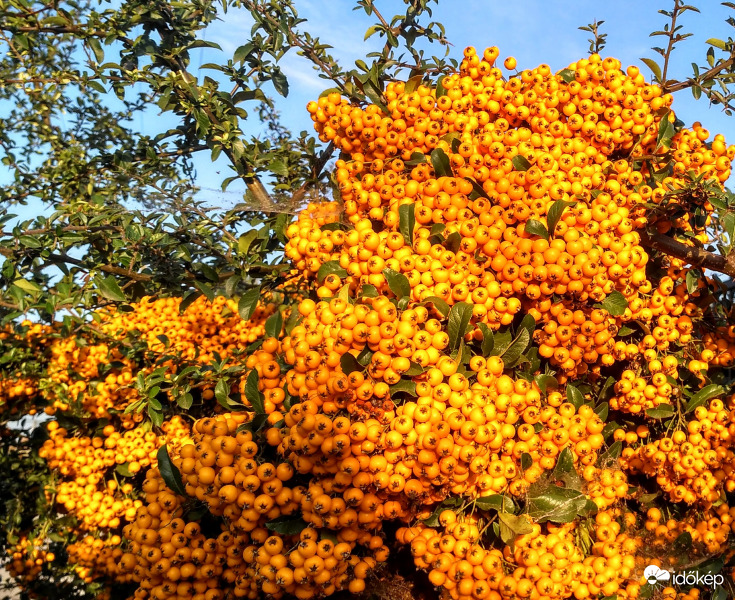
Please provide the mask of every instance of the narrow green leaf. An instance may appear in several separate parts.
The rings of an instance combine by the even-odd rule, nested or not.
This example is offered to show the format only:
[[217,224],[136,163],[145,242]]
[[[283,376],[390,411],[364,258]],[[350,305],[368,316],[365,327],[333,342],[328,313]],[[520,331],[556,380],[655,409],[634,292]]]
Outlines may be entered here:
[[276,338],[280,336],[282,330],[283,324],[283,316],[280,310],[276,310],[265,322],[265,332],[268,337],[272,337]]
[[364,371],[364,366],[360,364],[354,355],[347,351],[340,359],[340,365],[343,373],[347,375],[353,372],[360,372]]
[[549,235],[553,237],[556,226],[561,218],[565,209],[572,206],[576,205],[577,201],[556,200],[549,209],[547,215],[547,222]]
[[484,323],[478,323],[478,327],[482,333],[483,337],[481,348],[482,355],[485,357],[489,356],[493,349],[494,343],[494,336],[492,330]]
[[437,178],[444,176],[450,177],[453,175],[449,158],[442,148],[435,148],[430,155],[431,163]]
[[347,277],[348,273],[340,264],[338,260],[326,261],[321,265],[317,273],[317,279],[319,283],[322,283],[327,276],[331,274],[335,274],[342,278]]
[[258,388],[259,380],[259,376],[256,369],[252,369],[248,375],[246,380],[245,391],[245,398],[250,404],[256,414],[264,414],[265,412],[263,400],[264,400],[263,395]]
[[540,221],[533,219],[529,219],[525,224],[524,229],[528,234],[532,235],[536,235],[544,239],[549,240],[549,232],[545,226]]
[[157,455],[158,469],[167,487],[179,495],[186,497],[186,492],[179,469],[172,462],[168,452],[167,445],[165,444],[158,449]]
[[567,384],[566,391],[567,400],[578,410],[584,403],[584,397],[581,391],[572,384]]
[[654,75],[657,82],[662,82],[662,72],[660,66],[654,60],[647,58],[641,58],[642,62],[647,65]]
[[595,305],[605,309],[611,316],[622,316],[628,307],[628,301],[622,293],[614,289],[602,302],[600,305]]
[[515,366],[518,360],[528,346],[531,337],[527,329],[524,328],[519,330],[518,334],[509,347],[500,355],[506,367],[511,368]]
[[405,379],[401,379],[398,383],[390,386],[390,392],[391,396],[400,393],[405,393],[413,397],[417,397],[416,390],[416,383],[410,380]]
[[294,518],[290,516],[284,516],[265,523],[266,528],[276,533],[289,536],[298,534],[310,525],[300,518]]
[[515,155],[511,161],[513,166],[516,171],[527,171],[532,165],[529,160],[525,157],[519,154]]
[[563,69],[557,73],[565,83],[570,83],[574,81],[576,77],[575,76],[575,71],[570,69]]
[[102,296],[109,300],[113,301],[122,302],[126,300],[126,297],[124,293],[113,276],[111,275],[103,279],[97,279],[96,281],[98,289]]
[[705,402],[718,397],[724,395],[725,391],[722,386],[715,384],[709,384],[701,389],[691,397],[687,405],[685,413],[689,413],[693,411],[698,407],[704,405]]
[[241,318],[246,321],[250,319],[254,313],[260,297],[260,286],[258,286],[245,292],[241,297],[238,303],[238,312]]
[[726,43],[722,40],[714,38],[710,38],[705,41],[706,44],[714,46],[721,50],[726,51],[727,49]]
[[390,289],[399,300],[405,297],[409,297],[411,292],[411,287],[407,277],[403,274],[387,267],[383,272]]
[[450,307],[445,300],[435,296],[430,297],[425,299],[423,303],[432,303],[435,308],[445,317],[450,313]]
[[657,419],[663,419],[671,417],[675,414],[674,408],[671,405],[663,404],[654,408],[650,408],[645,411],[646,416],[650,418]]
[[229,392],[230,394],[230,387],[224,379],[220,379],[217,383],[215,387],[215,397],[217,401],[221,406],[227,410],[231,410]]
[[406,244],[411,245],[413,244],[413,239],[415,223],[415,203],[407,203],[399,206],[399,230],[405,240]]
[[586,496],[577,490],[551,485],[540,494],[530,498],[528,504],[528,514],[538,523],[549,521],[557,523],[567,523],[573,521],[581,510],[585,507],[587,500]]
[[186,392],[188,393],[183,394],[177,398],[177,403],[179,407],[185,410],[190,409],[193,403],[193,394]]
[[463,338],[471,318],[473,309],[471,305],[463,302],[459,302],[450,309],[448,321],[449,347],[450,351],[455,349]]

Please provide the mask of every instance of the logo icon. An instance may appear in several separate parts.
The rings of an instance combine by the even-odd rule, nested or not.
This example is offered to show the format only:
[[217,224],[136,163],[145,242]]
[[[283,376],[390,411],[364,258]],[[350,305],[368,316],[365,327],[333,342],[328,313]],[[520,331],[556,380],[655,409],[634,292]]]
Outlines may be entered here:
[[662,569],[655,565],[650,565],[645,568],[644,572],[644,576],[647,582],[651,585],[655,585],[660,582],[668,581],[671,577],[671,575],[669,571]]

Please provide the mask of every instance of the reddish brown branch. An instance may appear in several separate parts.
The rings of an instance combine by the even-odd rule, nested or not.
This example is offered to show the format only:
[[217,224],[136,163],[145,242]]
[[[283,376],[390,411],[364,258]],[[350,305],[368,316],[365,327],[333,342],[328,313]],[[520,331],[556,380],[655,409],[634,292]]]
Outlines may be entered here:
[[669,255],[683,260],[693,266],[725,274],[730,277],[735,278],[735,253],[725,256],[709,252],[699,247],[687,245],[663,234],[650,235],[641,231],[641,241],[642,245],[655,249]]

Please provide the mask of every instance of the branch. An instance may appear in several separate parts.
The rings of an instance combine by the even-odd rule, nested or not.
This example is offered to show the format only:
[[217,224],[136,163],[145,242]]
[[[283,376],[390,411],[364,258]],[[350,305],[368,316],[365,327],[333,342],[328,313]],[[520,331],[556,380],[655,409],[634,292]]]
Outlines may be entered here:
[[687,79],[683,81],[674,81],[674,84],[665,86],[665,92],[672,93],[694,86],[692,85],[701,85],[699,81],[704,82],[715,77],[717,75],[724,70],[731,68],[735,63],[735,50],[731,52],[730,57],[726,60],[702,74],[698,81],[692,78]]
[[666,51],[664,57],[664,65],[663,65],[661,81],[665,86],[670,57],[674,47],[676,32],[676,22],[679,10],[679,0],[674,0],[674,7],[671,14],[671,28],[669,32],[669,39]]
[[735,278],[735,251],[727,256],[715,254],[694,246],[689,246],[663,234],[650,235],[645,232],[640,232],[642,245],[658,250],[666,254],[683,260],[693,266],[725,274],[731,278]]

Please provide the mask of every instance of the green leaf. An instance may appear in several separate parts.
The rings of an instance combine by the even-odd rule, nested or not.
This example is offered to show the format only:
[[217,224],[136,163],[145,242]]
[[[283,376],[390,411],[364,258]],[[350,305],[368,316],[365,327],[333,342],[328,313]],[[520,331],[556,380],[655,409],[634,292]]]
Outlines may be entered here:
[[698,271],[694,269],[690,269],[686,274],[685,280],[687,291],[690,295],[696,292],[699,286],[699,278],[700,276]]
[[399,209],[399,230],[405,240],[406,244],[411,245],[413,244],[413,239],[415,223],[415,203],[408,203],[400,206]]
[[531,337],[527,329],[524,328],[519,330],[518,334],[509,347],[500,355],[506,367],[511,368],[515,366],[518,360],[528,346]]
[[196,299],[202,295],[198,290],[191,290],[185,294],[179,306],[179,314],[183,314],[186,310]]
[[547,215],[547,222],[549,235],[553,236],[556,226],[561,218],[565,209],[572,206],[576,205],[577,201],[556,200],[549,209]]
[[570,83],[574,81],[576,77],[575,76],[575,71],[570,69],[563,69],[557,73],[565,83]]
[[580,490],[582,482],[574,466],[574,457],[571,448],[567,446],[560,453],[555,467],[552,473],[552,478],[563,482],[566,488]]
[[317,279],[319,283],[322,283],[327,276],[331,274],[335,274],[341,278],[341,279],[347,277],[348,273],[340,264],[336,259],[331,261],[328,261],[322,264],[317,272]]
[[536,326],[536,322],[533,316],[529,314],[526,314],[519,325],[519,329],[526,329],[528,332],[530,337],[532,337]]
[[594,411],[600,419],[601,421],[606,422],[609,412],[609,405],[607,402],[603,402],[596,407]]
[[413,377],[419,375],[424,372],[424,367],[417,363],[410,361],[410,365],[409,369],[405,371],[404,375],[408,377]]
[[481,352],[484,357],[488,357],[493,350],[494,342],[494,336],[492,330],[484,323],[478,323],[478,326],[483,336],[481,347]]
[[727,589],[722,586],[717,586],[714,591],[712,595],[712,600],[727,600],[728,596]]
[[379,296],[378,292],[376,287],[370,284],[364,284],[361,289],[361,296],[365,298],[374,298]]
[[247,376],[245,388],[245,398],[250,404],[256,414],[265,414],[264,404],[263,402],[264,398],[258,387],[259,381],[259,375],[256,369],[252,369]]
[[254,44],[249,43],[242,46],[238,47],[235,51],[233,55],[233,62],[241,62],[245,60],[252,52],[255,48]]
[[436,296],[432,296],[425,299],[423,303],[432,303],[436,310],[440,313],[445,317],[450,313],[450,307],[446,301]]
[[669,119],[669,110],[661,118],[658,131],[656,147],[657,149],[662,147],[669,149],[671,146],[672,139],[675,133],[675,128],[673,123]]
[[414,92],[421,84],[424,76],[422,72],[411,77],[405,82],[404,89],[404,93],[409,94]]
[[399,300],[405,297],[409,297],[411,292],[411,287],[407,277],[403,274],[387,267],[383,272],[390,289]]
[[435,96],[437,99],[448,94],[447,89],[443,86],[442,82],[443,76],[441,76],[437,81],[435,89]]
[[237,249],[239,253],[243,256],[247,256],[248,251],[250,247],[255,240],[258,236],[258,229],[252,229],[246,233],[242,234],[237,242]]
[[290,516],[284,516],[265,523],[266,528],[276,533],[283,535],[296,535],[300,533],[310,525],[300,518],[294,518]]
[[283,324],[283,316],[280,310],[276,310],[265,322],[265,330],[266,336],[276,338],[280,336],[282,330]]
[[604,309],[612,316],[622,316],[625,312],[629,305],[625,296],[620,292],[614,289],[598,306],[596,303],[595,307],[599,307]]
[[577,490],[552,485],[538,495],[530,498],[528,504],[528,514],[538,523],[550,521],[557,523],[567,523],[573,521],[581,510],[585,507],[587,500],[586,496]]
[[424,154],[418,151],[414,151],[411,155],[410,159],[404,163],[407,166],[415,166],[426,162],[426,158]]
[[615,377],[609,376],[604,383],[601,388],[598,394],[598,399],[609,399],[614,393],[614,385],[616,382]]
[[600,465],[605,466],[617,460],[622,452],[622,442],[617,441],[610,445],[608,449],[598,457],[597,464]]
[[521,459],[520,461],[522,470],[525,471],[531,468],[533,461],[532,457],[529,453],[525,452],[521,454]]
[[442,148],[435,148],[431,153],[430,158],[435,174],[436,178],[444,176],[450,177],[453,175],[449,158]]
[[546,394],[549,389],[558,389],[558,381],[556,377],[552,375],[546,374],[537,374],[534,378],[535,383],[543,394]]
[[193,403],[193,398],[192,394],[187,392],[188,393],[183,394],[177,398],[177,403],[179,407],[185,410],[190,409]]
[[133,477],[134,475],[129,469],[129,462],[125,462],[125,463],[117,465],[115,469],[115,472],[123,477]]
[[102,296],[111,301],[122,302],[126,300],[126,297],[124,293],[113,276],[111,275],[103,279],[97,279],[96,281],[98,289]]
[[196,289],[197,289],[211,302],[213,301],[215,296],[214,291],[210,286],[200,281],[195,281],[193,284]]
[[94,54],[97,63],[101,65],[104,61],[104,51],[98,39],[94,37],[90,37],[87,39],[87,43]]
[[540,221],[533,219],[529,219],[525,224],[524,231],[530,235],[535,235],[547,240],[549,239],[549,233],[546,227]]
[[340,361],[340,365],[343,373],[347,375],[353,372],[361,372],[364,370],[364,366],[360,364],[355,356],[352,353],[348,352],[341,356]]
[[621,326],[617,333],[618,337],[625,337],[635,333],[635,330],[625,325]]
[[289,86],[287,78],[277,66],[272,75],[272,82],[276,91],[283,97],[287,97],[289,92]]
[[506,513],[500,512],[498,514],[500,525],[500,535],[503,542],[507,544],[511,544],[517,536],[527,534],[533,532],[533,524],[524,516],[518,516]]
[[24,246],[29,248],[38,249],[42,247],[41,241],[36,238],[32,236],[26,235],[21,235],[18,239],[19,243]]
[[675,412],[672,406],[667,404],[663,404],[654,408],[650,408],[645,411],[645,415],[653,419],[664,419],[673,416]]
[[273,173],[278,176],[287,176],[289,172],[287,167],[283,161],[275,159],[267,165],[267,169]]
[[248,321],[254,313],[260,297],[261,288],[259,286],[249,290],[242,294],[238,303],[238,311],[239,315],[244,321]]
[[449,351],[456,349],[465,334],[472,315],[473,309],[470,304],[463,302],[459,302],[450,309],[448,320]]
[[493,347],[490,353],[490,356],[501,356],[510,346],[513,340],[513,338],[509,330],[502,332],[496,332],[494,335],[494,342]]
[[215,387],[215,397],[217,401],[221,406],[227,410],[231,410],[229,392],[230,394],[230,387],[224,379],[220,379],[217,383]]
[[719,39],[714,38],[710,38],[705,41],[706,44],[714,46],[721,50],[726,51],[727,47],[725,42]]
[[498,494],[488,495],[490,496],[478,497],[474,502],[475,507],[481,510],[496,510],[500,512],[515,512],[516,507],[513,501],[510,497]]
[[377,25],[373,25],[367,29],[364,37],[364,41],[366,41],[373,35],[378,31],[383,29],[381,25],[375,24]]
[[391,396],[402,392],[407,394],[413,397],[417,397],[416,388],[416,383],[410,380],[406,379],[402,379],[397,383],[390,386],[390,392]]
[[367,344],[357,356],[357,362],[364,367],[370,364],[372,357],[374,353]]
[[571,384],[567,384],[566,391],[566,395],[569,402],[578,410],[584,403],[584,397],[581,391],[577,388]]
[[165,444],[158,449],[157,455],[158,469],[164,481],[169,489],[181,496],[187,496],[179,469],[174,465],[168,453],[167,445]]
[[709,384],[701,389],[691,397],[687,405],[685,413],[693,412],[697,407],[701,406],[706,402],[714,398],[716,398],[725,394],[725,390],[722,386],[715,384]]
[[41,287],[35,282],[24,279],[18,279],[12,283],[26,292],[30,294],[36,294],[42,291]]
[[473,190],[470,194],[470,199],[474,199],[478,197],[482,197],[488,199],[490,198],[487,193],[481,185],[475,180],[469,177],[465,177],[465,180],[469,181],[473,185]]
[[532,166],[529,160],[522,155],[518,154],[519,155],[514,156],[511,161],[513,166],[515,170],[520,171],[526,171]]
[[649,67],[658,82],[662,82],[662,72],[660,67],[654,60],[647,58],[641,58],[640,60]]
[[459,249],[462,239],[460,233],[455,231],[448,235],[443,244],[448,250],[456,253]]

